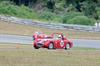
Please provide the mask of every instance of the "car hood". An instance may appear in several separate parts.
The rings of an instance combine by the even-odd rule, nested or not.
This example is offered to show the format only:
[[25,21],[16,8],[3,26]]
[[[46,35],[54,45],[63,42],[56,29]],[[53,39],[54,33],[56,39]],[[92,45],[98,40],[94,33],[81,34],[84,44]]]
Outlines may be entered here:
[[54,39],[51,38],[49,39],[38,39],[38,41],[52,41]]

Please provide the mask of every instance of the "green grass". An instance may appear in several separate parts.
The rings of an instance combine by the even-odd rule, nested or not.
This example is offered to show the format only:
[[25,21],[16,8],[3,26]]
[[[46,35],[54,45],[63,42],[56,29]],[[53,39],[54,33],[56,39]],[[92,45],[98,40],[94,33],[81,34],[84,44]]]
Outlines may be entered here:
[[[1,45],[2,45],[2,47],[0,46],[0,66],[100,66],[100,50],[92,49],[92,50],[89,48],[87,48],[88,50],[87,52],[86,48],[79,48],[77,46],[77,50],[75,47],[70,50],[59,49],[55,50],[41,49],[43,48],[36,50],[37,49],[33,49],[32,45],[20,45],[22,46],[18,49],[14,48],[14,45],[17,45],[15,44],[0,44]],[[12,45],[13,48],[11,48]],[[9,47],[7,47],[8,45]]]
[[96,48],[92,48],[80,47],[73,47],[72,50],[84,50],[89,51],[92,50],[90,51],[94,50],[98,50]]

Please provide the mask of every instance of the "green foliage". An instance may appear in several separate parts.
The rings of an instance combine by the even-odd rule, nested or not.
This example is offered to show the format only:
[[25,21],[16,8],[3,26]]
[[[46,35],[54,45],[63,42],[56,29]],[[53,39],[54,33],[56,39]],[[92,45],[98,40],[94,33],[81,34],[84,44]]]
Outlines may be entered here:
[[[89,16],[94,14],[95,12],[96,14],[96,8],[95,10],[96,6],[93,2],[92,5],[90,1],[89,3],[87,2],[86,2],[83,7],[85,9],[83,10],[86,16]],[[87,6],[88,6],[88,7],[87,8]]]
[[42,12],[39,16],[40,19],[49,20],[51,21],[52,20],[55,18],[55,14],[51,12],[47,11],[43,11],[45,12]]
[[[54,0],[55,4],[53,5],[53,9],[55,10],[49,9],[47,8],[47,4],[48,0],[31,0],[34,2],[30,2],[32,3],[28,5],[30,6],[31,4],[31,7],[30,8],[23,5],[20,5],[18,6],[11,2],[10,1],[12,0],[0,0],[0,14],[5,14],[19,17],[23,18],[27,18],[41,20],[54,22],[58,22],[62,23],[60,22],[67,24],[65,23],[72,24],[78,24],[89,25],[93,25],[94,23],[95,22],[91,21],[91,17],[92,19],[94,18],[96,19],[98,20],[99,18],[98,19],[97,18],[98,15],[98,18],[100,15],[100,1],[98,0]],[[81,9],[81,12],[78,12],[77,8],[76,10],[76,7],[78,4],[82,6],[78,9]],[[75,2],[79,1],[78,2],[78,3]],[[31,8],[32,7],[34,8]]]
[[62,2],[58,3],[56,5],[56,11],[64,11],[64,3]]
[[35,18],[37,14],[31,9],[28,9],[30,8],[23,6],[25,5],[20,6],[20,7],[12,4],[7,1],[3,1],[5,2],[0,3],[0,13],[2,14],[6,14],[19,17],[26,18]]
[[79,16],[84,15],[82,13],[78,12],[70,12],[66,13],[62,18],[62,22],[64,23],[67,23],[68,21],[69,20],[77,16]]
[[0,2],[5,1],[11,1],[9,0],[0,0]]
[[57,22],[61,22],[61,14],[60,16],[56,14],[51,12],[52,11],[43,11],[45,12],[41,12],[38,16],[39,16],[38,19],[40,20],[47,21],[51,21],[56,23]]
[[87,17],[85,16],[77,16],[73,18],[67,21],[69,22],[66,23],[70,24],[74,24],[85,25],[94,25],[95,22]]
[[100,15],[100,7],[97,7],[96,10],[97,10],[97,14]]

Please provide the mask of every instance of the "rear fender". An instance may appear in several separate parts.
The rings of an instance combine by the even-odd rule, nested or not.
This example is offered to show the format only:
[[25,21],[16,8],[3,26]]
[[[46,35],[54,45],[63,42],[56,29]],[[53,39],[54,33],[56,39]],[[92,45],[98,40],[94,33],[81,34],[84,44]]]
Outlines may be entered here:
[[73,45],[73,43],[72,42],[68,42],[65,44],[69,44],[70,46],[71,49]]

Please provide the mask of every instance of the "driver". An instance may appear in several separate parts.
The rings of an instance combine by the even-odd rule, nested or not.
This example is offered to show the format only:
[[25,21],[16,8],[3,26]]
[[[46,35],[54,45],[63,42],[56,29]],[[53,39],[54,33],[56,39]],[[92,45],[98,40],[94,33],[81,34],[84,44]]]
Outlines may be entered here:
[[58,39],[61,39],[63,37],[60,35],[58,35]]

